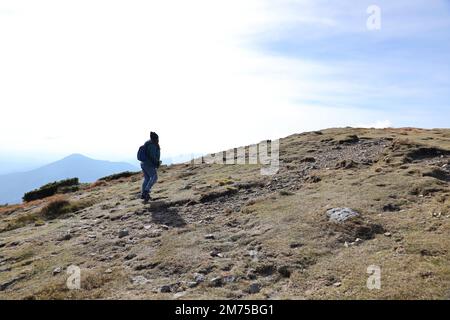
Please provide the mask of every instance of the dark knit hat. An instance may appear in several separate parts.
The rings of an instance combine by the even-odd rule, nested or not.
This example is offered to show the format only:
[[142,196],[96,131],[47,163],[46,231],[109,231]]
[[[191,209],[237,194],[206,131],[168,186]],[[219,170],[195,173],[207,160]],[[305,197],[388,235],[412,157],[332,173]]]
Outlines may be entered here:
[[159,142],[157,141],[159,141],[159,137],[158,134],[157,134],[154,132],[150,132],[150,137],[151,141]]

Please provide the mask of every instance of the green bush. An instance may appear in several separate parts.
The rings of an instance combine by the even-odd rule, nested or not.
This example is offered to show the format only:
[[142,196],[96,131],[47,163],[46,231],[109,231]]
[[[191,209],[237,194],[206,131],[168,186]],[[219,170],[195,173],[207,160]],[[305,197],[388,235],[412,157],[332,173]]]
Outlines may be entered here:
[[116,180],[122,178],[127,178],[137,174],[139,172],[134,172],[126,171],[124,172],[107,176],[99,179],[99,181],[109,181]]
[[43,186],[38,189],[25,193],[23,197],[23,201],[27,202],[31,201],[45,198],[54,195],[62,190],[68,190],[63,188],[78,186],[79,184],[79,178],[70,178],[72,179],[67,179],[50,183]]

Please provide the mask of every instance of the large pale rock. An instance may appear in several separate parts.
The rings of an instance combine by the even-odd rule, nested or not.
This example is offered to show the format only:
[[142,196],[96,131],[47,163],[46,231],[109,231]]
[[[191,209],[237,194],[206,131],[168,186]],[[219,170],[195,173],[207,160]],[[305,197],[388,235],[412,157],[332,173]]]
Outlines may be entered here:
[[349,208],[334,208],[327,211],[327,214],[329,221],[334,222],[341,223],[346,221],[351,218],[360,216],[360,213],[357,212]]

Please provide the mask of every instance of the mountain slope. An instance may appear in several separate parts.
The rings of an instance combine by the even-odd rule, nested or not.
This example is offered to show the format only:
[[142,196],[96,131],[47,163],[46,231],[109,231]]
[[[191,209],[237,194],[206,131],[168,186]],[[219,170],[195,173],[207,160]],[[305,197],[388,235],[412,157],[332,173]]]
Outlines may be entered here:
[[[323,131],[293,135],[280,140],[280,171],[272,176],[261,176],[259,165],[182,164],[162,167],[153,194],[154,200],[145,206],[138,197],[142,177],[138,175],[105,183],[96,183],[78,192],[63,196],[76,209],[54,220],[46,219],[44,206],[61,198],[57,197],[24,205],[0,208],[0,298],[41,298],[200,299],[208,298],[243,299],[442,299],[450,298],[450,130],[394,129],[329,129]],[[327,214],[331,208],[351,208],[361,215],[342,222],[333,222]],[[72,264],[81,269],[81,290],[69,290],[66,285],[67,269]],[[371,290],[367,288],[368,272],[375,267],[381,269],[381,288]]]
[[16,173],[4,175],[0,175],[0,203],[16,203],[21,202],[21,198],[25,192],[30,191],[47,183],[67,178],[78,177],[81,182],[92,182],[102,177],[115,173],[126,171],[136,171],[137,168],[127,163],[96,160],[89,158],[79,154],[74,154],[60,160],[27,172]]

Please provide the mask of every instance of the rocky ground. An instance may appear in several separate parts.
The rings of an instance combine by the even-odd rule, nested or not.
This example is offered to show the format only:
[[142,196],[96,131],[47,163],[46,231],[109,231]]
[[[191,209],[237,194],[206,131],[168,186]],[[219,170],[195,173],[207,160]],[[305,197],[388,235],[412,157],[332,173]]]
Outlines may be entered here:
[[[138,197],[141,181],[140,175],[87,185],[80,191],[20,205],[0,208],[0,299],[13,299],[251,299],[450,299],[450,130],[394,129],[379,130],[346,128],[292,135],[281,140],[279,173],[272,176],[261,176],[260,165],[181,164],[160,168],[158,184],[154,188],[152,203],[144,204]],[[68,266],[77,265],[81,271],[81,290],[69,290],[66,284]],[[381,268],[381,289],[367,289],[368,269],[372,264]],[[69,203],[71,210],[55,217],[46,214],[48,206],[62,201]]]

